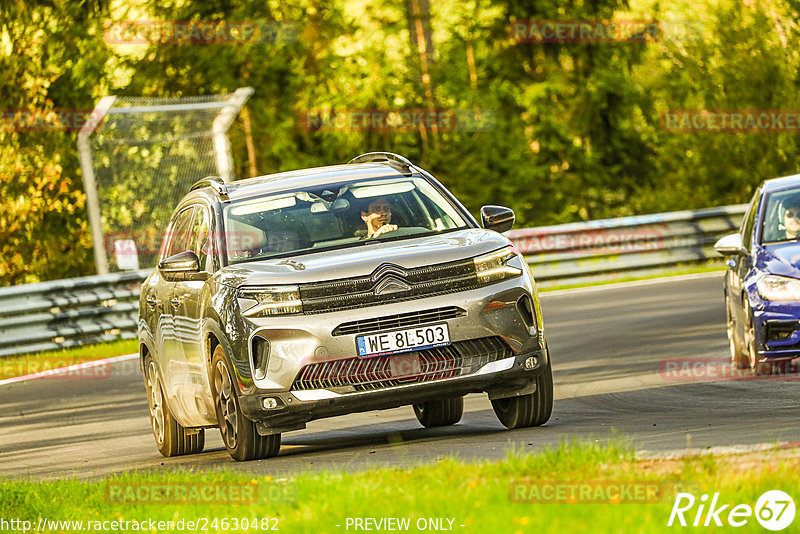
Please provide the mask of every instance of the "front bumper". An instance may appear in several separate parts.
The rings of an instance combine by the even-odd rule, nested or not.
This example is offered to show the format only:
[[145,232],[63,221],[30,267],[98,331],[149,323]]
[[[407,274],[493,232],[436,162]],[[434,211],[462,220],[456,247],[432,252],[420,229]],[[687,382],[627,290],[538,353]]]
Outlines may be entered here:
[[[550,364],[549,355],[544,348],[526,354],[519,354],[487,364],[474,374],[427,382],[421,382],[371,391],[341,394],[326,389],[268,393],[264,392],[239,398],[242,410],[250,418],[257,421],[259,432],[264,435],[302,429],[307,422],[317,419],[366,411],[386,409],[417,403],[445,398],[461,396],[471,393],[487,392],[492,399],[533,393],[535,389],[535,380]],[[536,365],[526,369],[526,361],[532,357],[536,357]],[[263,406],[266,398],[275,403],[275,408],[268,409]]]
[[[531,279],[526,275],[481,288],[409,301],[376,305],[361,309],[302,316],[273,317],[246,320],[248,332],[246,352],[238,357],[237,373],[242,411],[250,419],[263,422],[261,431],[279,431],[300,428],[305,422],[323,417],[400,406],[443,397],[459,396],[472,392],[487,391],[494,395],[503,395],[504,391],[524,391],[547,361],[539,304]],[[355,320],[391,317],[412,312],[421,312],[456,307],[464,312],[456,316],[428,324],[446,322],[453,345],[491,338],[500,341],[505,348],[504,353],[458,373],[445,374],[423,381],[405,384],[384,384],[370,391],[344,388],[307,386],[298,387],[298,379],[305,367],[334,362],[357,361],[356,337],[364,333],[334,334],[341,325]],[[256,372],[254,351],[259,350],[259,339],[267,340],[269,348],[269,357],[265,376]],[[526,358],[536,355],[539,365],[534,369],[524,370]],[[520,303],[526,299],[536,309],[527,314]],[[264,408],[264,398],[271,398],[272,408]]]
[[775,302],[763,301],[759,307],[753,310],[752,322],[755,335],[757,351],[761,358],[772,359],[800,358],[800,302]]

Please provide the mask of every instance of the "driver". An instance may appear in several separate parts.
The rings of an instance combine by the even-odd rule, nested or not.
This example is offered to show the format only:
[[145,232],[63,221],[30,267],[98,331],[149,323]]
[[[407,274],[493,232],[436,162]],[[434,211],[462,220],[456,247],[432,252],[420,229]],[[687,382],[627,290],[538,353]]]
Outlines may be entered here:
[[793,240],[800,238],[800,197],[795,196],[784,202],[783,211],[783,217],[782,221],[785,232],[786,239]]
[[394,224],[390,224],[392,216],[391,207],[386,197],[379,197],[372,200],[368,205],[366,211],[361,210],[361,217],[367,226],[367,238],[373,238],[388,232],[397,230],[398,226]]

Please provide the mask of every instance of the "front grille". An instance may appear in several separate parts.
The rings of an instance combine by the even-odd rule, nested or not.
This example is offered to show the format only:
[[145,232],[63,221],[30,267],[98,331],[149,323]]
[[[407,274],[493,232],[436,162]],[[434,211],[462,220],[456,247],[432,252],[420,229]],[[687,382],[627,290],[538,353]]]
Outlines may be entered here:
[[[301,284],[299,288],[304,314],[311,314],[356,308],[388,302],[395,302],[428,297],[472,289],[479,287],[483,284],[477,277],[473,260],[468,259],[409,269],[396,268],[398,270],[376,278],[372,275],[315,283]],[[388,280],[395,280],[400,284],[391,291],[381,293],[374,290]],[[399,289],[404,283],[408,288]],[[397,271],[404,273],[398,276]]]
[[335,336],[353,334],[359,334],[395,328],[406,327],[429,323],[466,316],[466,311],[458,307],[453,306],[407,313],[343,323],[335,328],[332,333]]
[[[393,355],[367,358],[350,358],[307,365],[301,371],[293,385],[292,390],[330,389],[334,388],[349,387],[352,392],[370,391],[402,385],[464,376],[477,372],[480,368],[488,363],[512,356],[510,348],[499,336],[471,340],[455,342],[448,346],[416,351]],[[392,376],[392,358],[403,357],[407,358],[417,356],[419,360],[419,374],[396,378]]]

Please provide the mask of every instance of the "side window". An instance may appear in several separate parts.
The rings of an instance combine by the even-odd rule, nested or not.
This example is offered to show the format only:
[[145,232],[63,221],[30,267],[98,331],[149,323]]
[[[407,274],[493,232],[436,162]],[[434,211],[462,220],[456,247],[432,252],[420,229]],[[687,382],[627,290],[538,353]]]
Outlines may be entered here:
[[211,272],[211,262],[210,258],[211,244],[211,238],[209,230],[210,226],[208,212],[204,207],[198,207],[195,211],[195,215],[190,234],[190,241],[187,250],[192,250],[197,254],[200,261],[200,269]]
[[741,230],[742,234],[742,241],[743,245],[746,249],[750,249],[752,244],[753,233],[756,216],[758,209],[758,203],[761,191],[758,189],[755,194],[749,205],[743,221]]
[[183,251],[189,250],[187,245],[191,226],[194,207],[188,207],[180,212],[175,218],[170,230],[169,241],[164,253],[162,259],[166,258]]

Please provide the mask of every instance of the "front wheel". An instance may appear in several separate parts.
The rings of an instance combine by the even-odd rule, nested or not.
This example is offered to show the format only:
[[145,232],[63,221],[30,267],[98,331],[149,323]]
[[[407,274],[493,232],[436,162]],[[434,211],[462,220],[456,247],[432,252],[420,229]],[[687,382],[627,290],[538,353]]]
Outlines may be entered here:
[[758,376],[762,376],[771,375],[773,371],[771,361],[760,361],[757,350],[755,332],[752,323],[752,310],[747,299],[745,298],[744,310],[746,319],[750,322],[745,327],[745,343],[747,351],[748,360],[748,364],[753,375]]
[[742,370],[750,367],[748,353],[742,350],[736,331],[735,316],[731,307],[730,297],[725,296],[727,334],[729,342],[729,347],[731,358],[731,365],[736,369]]
[[253,421],[247,419],[241,411],[237,392],[233,382],[231,374],[226,363],[223,348],[219,344],[214,351],[212,362],[212,385],[217,419],[223,441],[231,457],[237,461],[245,461],[273,457],[278,454],[281,443],[281,434],[276,434],[265,436],[259,434]]
[[198,453],[204,449],[204,429],[194,430],[183,427],[175,420],[165,400],[163,389],[158,369],[151,355],[148,354],[145,359],[144,368],[145,385],[147,392],[150,420],[157,447],[163,456],[168,457]]
[[426,428],[452,425],[458,423],[461,419],[463,415],[464,405],[464,400],[462,396],[451,398],[414,404],[413,409],[418,421]]
[[547,422],[551,416],[553,404],[553,381],[549,350],[546,367],[535,380],[536,386],[536,391],[530,394],[513,397],[497,399],[491,401],[495,414],[503,425],[509,429],[539,426]]

